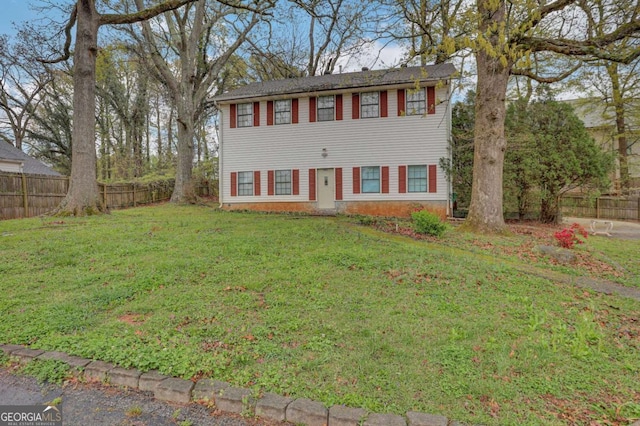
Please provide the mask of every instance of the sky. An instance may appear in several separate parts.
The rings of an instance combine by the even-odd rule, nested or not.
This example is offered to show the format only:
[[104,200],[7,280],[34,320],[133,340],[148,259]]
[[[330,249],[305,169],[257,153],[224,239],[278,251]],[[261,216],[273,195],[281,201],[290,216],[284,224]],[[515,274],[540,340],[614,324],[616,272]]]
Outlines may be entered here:
[[15,33],[12,22],[20,23],[34,17],[36,12],[30,10],[29,6],[30,2],[23,0],[0,0],[2,5],[1,6],[2,11],[0,15],[0,34],[11,34]]

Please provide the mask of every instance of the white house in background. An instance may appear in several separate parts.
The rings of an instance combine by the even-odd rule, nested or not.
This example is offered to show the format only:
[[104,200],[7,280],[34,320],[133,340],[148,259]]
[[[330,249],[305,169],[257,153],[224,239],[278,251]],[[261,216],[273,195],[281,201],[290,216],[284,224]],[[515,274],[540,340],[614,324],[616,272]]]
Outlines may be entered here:
[[0,141],[0,172],[20,173],[59,176],[61,175],[41,162],[29,156],[19,149],[4,141]]
[[457,72],[450,64],[336,74],[253,83],[214,97],[221,111],[220,152],[220,204],[227,209],[246,209],[264,211],[293,211],[315,213],[332,212],[389,216],[408,216],[415,208],[426,208],[444,217],[450,214],[450,182],[439,165],[440,158],[450,158],[448,147],[450,134],[450,79]]
[[[583,122],[587,130],[603,150],[612,153],[616,159],[616,169],[612,177],[612,192],[616,193],[620,191],[620,174],[618,158],[618,144],[615,112],[612,107],[607,108],[606,104],[600,99],[576,99],[564,101],[573,106],[575,113]],[[627,160],[629,172],[631,191],[640,192],[640,124],[634,114],[627,114],[626,121],[627,135]],[[640,107],[637,102],[632,105],[632,111],[637,111]]]

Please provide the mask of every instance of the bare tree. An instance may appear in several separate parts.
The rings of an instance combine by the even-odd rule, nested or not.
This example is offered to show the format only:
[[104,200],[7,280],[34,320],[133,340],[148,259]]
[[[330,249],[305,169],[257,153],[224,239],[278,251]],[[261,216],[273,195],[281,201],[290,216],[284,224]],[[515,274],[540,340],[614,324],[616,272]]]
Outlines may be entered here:
[[361,56],[365,46],[371,42],[379,21],[378,4],[359,0],[290,0],[286,2],[279,2],[276,15],[261,32],[254,32],[250,40],[251,59],[249,64],[255,75],[255,79],[262,80],[316,75],[334,72],[340,61],[354,60]]
[[58,59],[43,61],[49,63],[64,61],[70,57],[71,35],[72,27],[76,26],[74,57],[74,74],[72,161],[69,191],[56,211],[59,215],[89,215],[104,211],[98,192],[96,166],[95,129],[96,125],[95,114],[96,101],[95,96],[96,72],[96,59],[98,48],[98,31],[101,26],[108,25],[131,24],[137,22],[143,22],[167,11],[177,9],[195,0],[165,0],[134,13],[122,14],[102,14],[97,11],[95,0],[77,0],[71,12],[65,31],[64,54]]
[[4,116],[0,121],[0,138],[21,150],[31,120],[36,109],[42,98],[42,91],[52,78],[51,73],[36,60],[30,47],[30,40],[26,38],[28,34],[23,31],[18,34],[18,40],[13,42],[6,36],[0,37],[0,108]]
[[[165,86],[177,113],[178,137],[176,179],[171,201],[179,203],[193,201],[195,197],[192,187],[192,176],[195,134],[198,123],[204,116],[207,100],[216,88],[215,84],[227,62],[245,40],[248,33],[257,25],[261,18],[274,5],[271,0],[259,1],[246,5],[219,1],[215,2],[197,0],[181,10],[163,14],[161,23],[154,28],[149,21],[142,22],[142,38],[138,37],[138,44],[144,51],[154,77]],[[139,11],[143,6],[142,0],[135,0]],[[224,28],[229,32],[224,38],[220,35]],[[136,32],[130,33],[136,38]]]

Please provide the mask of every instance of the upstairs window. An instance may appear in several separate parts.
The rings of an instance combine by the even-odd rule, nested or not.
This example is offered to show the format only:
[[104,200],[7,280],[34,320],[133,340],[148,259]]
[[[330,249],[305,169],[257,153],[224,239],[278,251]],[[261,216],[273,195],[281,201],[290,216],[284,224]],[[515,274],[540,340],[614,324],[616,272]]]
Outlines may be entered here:
[[408,192],[427,192],[427,165],[408,165]]
[[275,170],[275,195],[291,195],[292,182],[291,175],[291,170]]
[[253,124],[253,103],[246,103],[242,104],[237,104],[237,127],[251,127]]
[[380,193],[380,167],[376,166],[369,166],[367,167],[361,167],[361,193]]
[[366,93],[362,93],[360,97],[361,101],[361,118],[376,118],[380,116],[379,111],[380,110],[379,105],[380,105],[379,100],[380,96],[379,92],[370,92]]
[[284,124],[291,124],[291,100],[276,100],[275,103],[275,125]]
[[317,102],[317,113],[318,121],[333,121],[335,114],[335,101],[334,96],[319,96]]
[[406,97],[406,115],[424,115],[426,111],[426,95],[425,90],[423,88],[416,90],[407,90]]
[[238,196],[252,196],[254,187],[253,183],[253,179],[254,173],[252,172],[238,172]]

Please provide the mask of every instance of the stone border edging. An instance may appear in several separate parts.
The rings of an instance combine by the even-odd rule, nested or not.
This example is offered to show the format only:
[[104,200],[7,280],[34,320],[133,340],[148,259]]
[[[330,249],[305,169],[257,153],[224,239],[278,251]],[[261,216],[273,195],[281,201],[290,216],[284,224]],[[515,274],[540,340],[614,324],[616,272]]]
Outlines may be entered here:
[[211,401],[221,411],[244,415],[249,414],[272,421],[284,421],[312,426],[465,426],[444,416],[409,411],[404,415],[368,413],[365,409],[336,405],[328,408],[322,403],[305,398],[294,399],[267,392],[260,398],[256,400],[249,389],[234,387],[228,383],[209,379],[202,379],[197,382],[166,376],[154,371],[144,373],[135,369],[126,369],[107,362],[90,360],[55,351],[34,350],[21,345],[3,344],[0,348],[8,357],[16,359],[20,364],[26,364],[35,359],[48,360],[58,360],[68,364],[74,376],[139,390],[153,392],[156,399],[168,402],[185,404],[200,401]]

